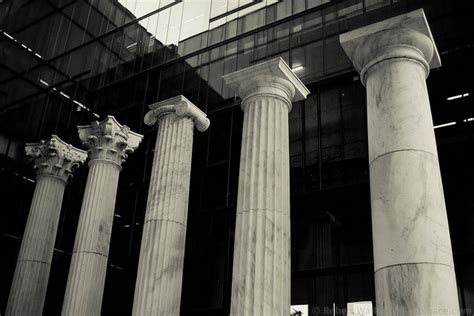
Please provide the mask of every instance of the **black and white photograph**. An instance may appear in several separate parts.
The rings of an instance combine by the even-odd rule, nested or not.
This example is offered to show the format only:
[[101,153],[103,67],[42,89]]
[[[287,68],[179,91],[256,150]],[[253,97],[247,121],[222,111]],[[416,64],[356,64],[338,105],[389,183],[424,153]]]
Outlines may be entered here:
[[474,316],[474,0],[0,0],[0,305],[1,316]]

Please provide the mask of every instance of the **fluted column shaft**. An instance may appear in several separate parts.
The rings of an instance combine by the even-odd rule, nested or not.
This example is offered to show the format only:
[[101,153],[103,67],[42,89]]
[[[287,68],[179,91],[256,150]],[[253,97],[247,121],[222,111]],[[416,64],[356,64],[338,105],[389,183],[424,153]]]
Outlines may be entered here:
[[277,98],[270,96],[261,97],[257,96],[243,104],[244,116],[241,152],[235,236],[231,315],[290,315],[290,203],[288,119],[288,104]]
[[56,177],[46,176],[39,176],[37,180],[32,202],[21,246],[9,299],[6,311],[6,315],[34,315],[43,310],[54,247],[57,229],[66,182]]
[[[188,201],[191,171],[194,120],[201,118],[206,125],[199,130],[205,130],[209,123],[202,112],[195,117],[189,111],[185,114],[175,110],[180,102],[190,108],[198,109],[182,96],[150,106],[151,110],[144,121],[149,124],[158,124],[158,129],[146,210],[139,262],[133,310],[133,315],[179,315],[180,309],[184,254],[188,208]],[[148,120],[151,115],[152,119]]]
[[193,138],[193,121],[188,118],[179,119],[174,115],[168,115],[160,121],[158,130],[147,204],[147,210],[144,225],[142,241],[140,262],[138,272],[133,315],[179,315],[186,230],[191,166],[191,157]]
[[62,315],[100,315],[105,281],[116,198],[119,176],[121,169],[121,165],[127,156],[127,152],[132,152],[140,143],[142,136],[132,132],[128,127],[120,125],[114,117],[110,116],[101,122],[94,122],[88,126],[79,126],[79,135],[85,146],[89,147],[89,171],[85,189],[70,267],[62,311]]
[[[341,42],[356,66],[367,89],[369,159],[376,298],[378,315],[459,315],[459,306],[450,237],[429,99],[425,80],[431,68],[439,66],[439,59],[423,13],[419,10],[341,36]],[[350,42],[354,43],[355,50],[349,49]],[[365,33],[365,38],[359,36]]]
[[232,284],[231,316],[270,315],[286,316],[290,314],[290,202],[288,114],[292,106],[292,101],[297,90],[300,98],[304,98],[308,92],[304,86],[281,59],[275,59],[237,72],[224,77],[227,83],[236,89],[242,99],[242,108],[244,112],[235,235]]
[[[19,254],[12,285],[6,310],[6,315],[37,315],[42,313],[45,299],[48,281],[63,197],[67,180],[72,170],[66,171],[75,163],[80,163],[85,160],[86,156],[85,152],[76,149],[65,144],[54,135],[49,141],[36,144],[27,144],[27,155],[35,157],[35,167],[37,171],[36,184]],[[65,161],[64,156],[69,152],[76,152],[77,158],[69,157],[72,161]],[[35,147],[35,154],[32,153],[32,147]]]
[[63,315],[99,315],[100,313],[105,281],[111,234],[119,175],[121,167],[113,162],[102,160],[90,160],[89,165],[89,171],[84,194],[77,231],[67,284],[63,309]]

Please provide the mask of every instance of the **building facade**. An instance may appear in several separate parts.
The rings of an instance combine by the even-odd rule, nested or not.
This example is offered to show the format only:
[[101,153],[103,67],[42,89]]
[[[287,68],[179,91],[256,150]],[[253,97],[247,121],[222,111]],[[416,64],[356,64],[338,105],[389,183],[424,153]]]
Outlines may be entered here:
[[[473,234],[471,229],[473,205],[469,197],[474,180],[473,158],[474,112],[471,107],[473,90],[469,78],[474,70],[473,57],[474,36],[471,30],[472,5],[469,1],[381,0],[355,0],[333,1],[299,0],[229,3],[221,10],[223,1],[210,1],[204,30],[179,29],[177,36],[170,21],[180,20],[179,27],[187,21],[186,1],[166,1],[145,11],[135,12],[126,1],[44,1],[6,1],[0,4],[1,29],[0,126],[1,243],[4,252],[0,286],[0,312],[5,311],[35,186],[34,170],[25,161],[24,144],[47,139],[53,134],[77,148],[83,148],[76,127],[113,115],[117,121],[144,136],[140,145],[124,164],[118,182],[102,306],[102,314],[131,314],[158,127],[145,125],[143,119],[151,104],[182,94],[207,115],[211,123],[208,130],[194,135],[180,315],[228,315],[231,309],[232,277],[242,133],[244,118],[240,97],[221,77],[280,56],[311,93],[306,98],[294,102],[288,115],[291,221],[291,305],[308,305],[309,315],[343,315],[348,302],[375,301],[374,257],[369,170],[367,94],[359,75],[340,43],[340,34],[423,7],[443,66],[432,70],[427,81],[452,244],[460,309],[463,315],[474,314]],[[44,306],[44,315],[61,314],[88,172],[87,165],[75,170],[65,189]],[[164,27],[167,35],[156,31]]]

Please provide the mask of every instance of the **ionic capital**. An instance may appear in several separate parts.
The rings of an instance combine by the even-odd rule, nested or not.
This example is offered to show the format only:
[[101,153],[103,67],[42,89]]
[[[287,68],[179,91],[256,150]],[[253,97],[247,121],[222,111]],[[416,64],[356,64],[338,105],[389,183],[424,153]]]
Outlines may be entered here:
[[210,126],[210,122],[206,114],[190,101],[182,95],[178,95],[178,96],[162,101],[149,105],[150,111],[145,115],[144,119],[144,123],[150,126],[155,124],[155,122],[159,124],[159,120],[167,115],[173,114],[179,117],[184,117],[192,119],[194,123],[197,130],[201,132],[205,131]]
[[441,67],[441,61],[423,10],[423,8],[406,14],[366,26],[340,35],[340,43],[352,62],[355,68],[361,75],[361,80],[365,86],[367,74],[372,67],[379,64],[384,61],[396,61],[405,60],[418,63],[424,68],[427,77],[430,69]]
[[52,176],[57,177],[66,182],[73,172],[75,168],[85,161],[87,157],[87,153],[84,151],[76,148],[71,145],[66,143],[57,136],[53,134],[49,139],[34,143],[27,143],[25,148],[26,156],[32,161],[37,177],[44,176]]
[[90,125],[82,126],[78,126],[79,137],[85,147],[88,148],[88,155],[90,160],[103,160],[114,163],[119,166],[125,161],[129,153],[132,153],[139,145],[143,137],[143,135],[131,131],[129,127],[122,125],[112,116],[108,116],[102,122],[94,121]]
[[227,75],[223,76],[224,82],[242,98],[242,108],[245,112],[245,107],[250,99],[256,97],[274,97],[279,98],[287,104],[289,112],[291,110],[292,102],[298,101],[306,98],[309,93],[309,91],[296,75],[292,71],[282,58],[280,57],[237,71]]

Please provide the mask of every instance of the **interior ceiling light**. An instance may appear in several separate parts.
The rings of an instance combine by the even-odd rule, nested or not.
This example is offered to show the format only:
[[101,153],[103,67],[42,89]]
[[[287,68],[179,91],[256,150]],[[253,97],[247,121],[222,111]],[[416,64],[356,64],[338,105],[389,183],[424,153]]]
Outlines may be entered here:
[[448,123],[442,124],[435,126],[434,125],[434,129],[436,129],[449,126],[456,125],[456,122],[450,122]]
[[297,72],[298,71],[303,70],[304,67],[302,65],[298,65],[300,66],[297,66],[293,68],[292,69],[293,72]]
[[4,35],[15,42],[19,44],[24,49],[33,54],[37,57],[41,59],[43,59],[41,55],[35,52],[30,48],[24,44],[19,42],[12,36],[6,32],[2,30],[0,30],[0,33]]
[[449,97],[446,99],[449,101],[462,98],[464,97],[468,97],[469,95],[469,93],[462,93],[464,94],[460,94]]
[[[92,110],[80,102],[71,98],[70,96],[62,91],[59,91],[54,87],[51,89],[56,92],[59,92],[60,95],[65,98],[72,101],[77,107],[76,109],[78,112],[82,110],[82,109],[86,110],[91,113],[97,118],[101,117],[96,113],[92,112]],[[39,79],[39,82],[45,86],[49,88],[50,84],[42,79]]]

